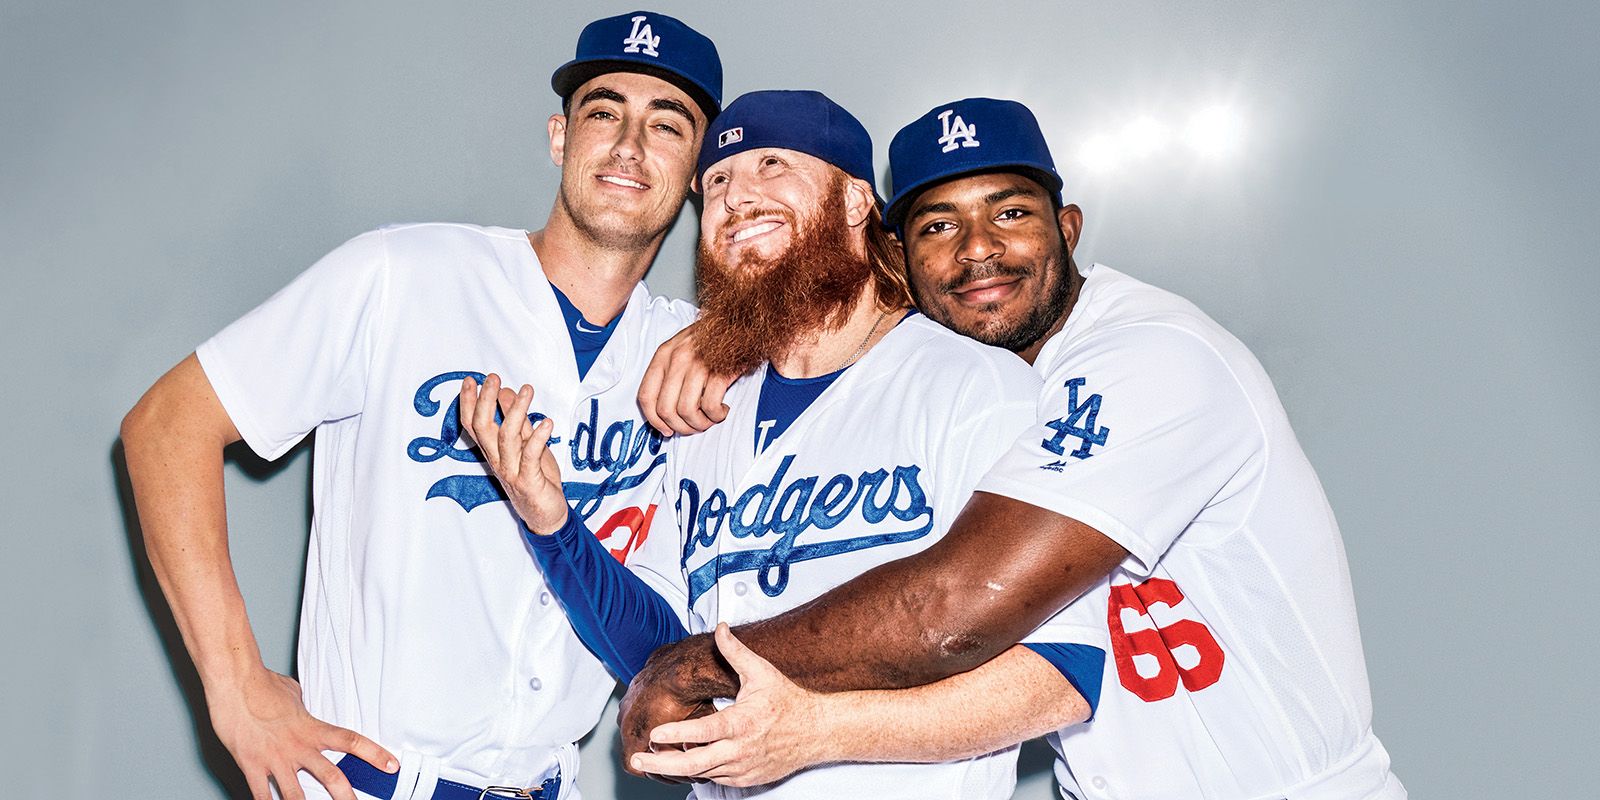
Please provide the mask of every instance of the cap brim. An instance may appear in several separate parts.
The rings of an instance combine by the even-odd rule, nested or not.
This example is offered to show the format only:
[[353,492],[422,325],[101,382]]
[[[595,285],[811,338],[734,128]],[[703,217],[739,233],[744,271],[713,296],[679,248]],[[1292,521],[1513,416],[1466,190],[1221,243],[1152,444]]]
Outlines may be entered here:
[[652,61],[637,61],[615,58],[586,60],[576,59],[563,65],[552,74],[551,87],[564,101],[586,82],[606,73],[627,72],[649,75],[667,81],[683,91],[699,106],[709,122],[720,113],[720,105],[708,90],[687,77],[673,70],[665,68]]
[[997,173],[1022,173],[1049,191],[1055,204],[1059,206],[1063,202],[1060,193],[1064,183],[1058,175],[1038,163],[1019,162],[1008,164],[995,164],[967,169],[955,169],[946,173],[931,175],[897,193],[891,200],[885,212],[884,224],[891,229],[900,228],[911,203],[925,190],[935,185],[957,179],[977,175]]

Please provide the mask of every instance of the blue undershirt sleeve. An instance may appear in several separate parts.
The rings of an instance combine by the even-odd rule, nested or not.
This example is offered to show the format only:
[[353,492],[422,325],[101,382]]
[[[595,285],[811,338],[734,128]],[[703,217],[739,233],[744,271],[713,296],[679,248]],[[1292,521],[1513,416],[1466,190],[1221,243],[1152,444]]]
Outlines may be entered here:
[[1083,644],[1057,643],[1023,643],[1023,645],[1037,653],[1055,667],[1081,695],[1089,707],[1089,721],[1094,718],[1100,697],[1105,666],[1105,652],[1100,648]]
[[620,681],[630,682],[656,648],[680,640],[688,635],[677,615],[664,599],[611,555],[588,529],[579,515],[570,513],[562,529],[549,536],[538,535],[522,525],[523,532],[551,590],[555,593],[579,638]]

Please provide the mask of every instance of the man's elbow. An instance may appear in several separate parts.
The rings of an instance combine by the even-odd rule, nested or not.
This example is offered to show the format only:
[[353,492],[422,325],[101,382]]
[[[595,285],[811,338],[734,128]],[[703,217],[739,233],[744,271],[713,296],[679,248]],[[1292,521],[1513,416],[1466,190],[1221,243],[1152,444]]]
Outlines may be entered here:
[[909,685],[922,685],[974,669],[990,660],[1010,644],[999,640],[993,631],[986,630],[969,612],[964,612],[950,595],[943,595],[943,599],[931,605],[928,613],[920,617],[919,652],[904,665]]
[[151,393],[146,393],[124,416],[120,424],[119,433],[125,451],[131,454],[140,448],[149,439],[160,418],[156,401],[151,397]]

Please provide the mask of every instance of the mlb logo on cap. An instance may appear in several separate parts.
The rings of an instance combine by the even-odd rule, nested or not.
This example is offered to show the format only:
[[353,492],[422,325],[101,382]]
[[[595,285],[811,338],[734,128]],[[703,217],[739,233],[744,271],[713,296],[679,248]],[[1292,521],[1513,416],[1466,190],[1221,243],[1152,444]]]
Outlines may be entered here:
[[[856,117],[820,92],[805,90],[766,90],[747,93],[729,104],[727,110],[710,125],[706,134],[707,146],[701,147],[696,173],[703,183],[706,171],[716,163],[750,150],[765,148],[793,150],[823,160],[869,185],[873,185],[872,147],[870,135]],[[708,146],[713,137],[717,143],[715,150]]]
[[1060,190],[1063,185],[1035,116],[1027,107],[1015,101],[986,98],[968,98],[936,107],[896,133],[889,147],[892,196],[885,214],[886,224],[898,228],[912,199],[923,190],[944,181],[979,172],[1011,171],[1025,174],[1050,191],[1057,206],[1061,205]]

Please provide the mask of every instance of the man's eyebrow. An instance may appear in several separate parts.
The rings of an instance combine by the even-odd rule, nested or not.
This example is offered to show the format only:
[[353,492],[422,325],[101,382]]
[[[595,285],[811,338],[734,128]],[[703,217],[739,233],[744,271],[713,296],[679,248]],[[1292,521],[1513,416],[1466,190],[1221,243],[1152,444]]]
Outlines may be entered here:
[[626,103],[626,97],[614,90],[610,88],[602,86],[591,90],[582,97],[577,105],[581,106],[591,102],[606,100],[621,103]]
[[986,204],[995,204],[1014,197],[1021,196],[1036,198],[1041,196],[1040,192],[1030,187],[1010,187],[988,194],[984,199]]
[[673,98],[656,98],[651,100],[648,107],[653,110],[662,110],[674,112],[684,117],[690,124],[692,128],[697,129],[698,127],[692,114],[685,104]]
[[955,205],[950,202],[935,202],[916,206],[907,216],[908,221],[928,214],[941,213],[955,213],[957,210]]
[[[985,205],[993,205],[1014,197],[1027,197],[1037,199],[1041,197],[1041,192],[1031,186],[1014,186],[1001,189],[984,196],[983,201]],[[906,217],[908,221],[927,214],[944,213],[957,213],[958,209],[953,202],[941,201],[916,206]]]

